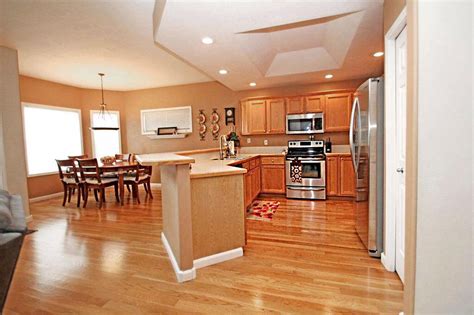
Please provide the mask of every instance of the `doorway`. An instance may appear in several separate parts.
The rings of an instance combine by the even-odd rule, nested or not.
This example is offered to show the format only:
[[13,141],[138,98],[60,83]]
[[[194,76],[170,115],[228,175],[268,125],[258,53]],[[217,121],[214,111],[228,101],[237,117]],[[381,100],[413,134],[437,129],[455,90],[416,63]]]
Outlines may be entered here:
[[385,95],[385,194],[384,251],[381,256],[382,262],[387,270],[397,272],[402,282],[404,282],[405,248],[405,178],[406,142],[407,70],[407,32],[406,28],[407,20],[406,9],[404,9],[385,36],[385,45],[386,49],[385,62],[386,89]]

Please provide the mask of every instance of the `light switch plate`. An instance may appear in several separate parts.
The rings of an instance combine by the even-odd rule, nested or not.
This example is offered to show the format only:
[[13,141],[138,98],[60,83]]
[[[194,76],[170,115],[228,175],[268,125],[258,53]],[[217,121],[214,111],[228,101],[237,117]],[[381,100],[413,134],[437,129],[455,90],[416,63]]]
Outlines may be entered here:
[[251,138],[247,138],[247,144],[250,144],[251,142]]
[[264,139],[264,145],[267,146],[268,144],[268,140],[266,139]]

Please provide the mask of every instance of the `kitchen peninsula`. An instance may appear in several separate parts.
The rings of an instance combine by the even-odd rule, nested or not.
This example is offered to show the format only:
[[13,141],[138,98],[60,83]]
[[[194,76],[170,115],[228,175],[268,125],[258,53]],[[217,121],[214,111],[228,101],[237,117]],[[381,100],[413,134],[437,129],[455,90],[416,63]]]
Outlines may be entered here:
[[137,156],[137,160],[144,165],[159,166],[161,174],[163,226],[162,239],[179,282],[193,280],[196,276],[196,269],[238,257],[243,255],[243,248],[245,241],[244,185],[243,176],[247,171],[243,168],[234,167],[228,165],[231,161],[214,160],[208,157],[191,157],[192,151],[181,154],[167,153],[147,154]]

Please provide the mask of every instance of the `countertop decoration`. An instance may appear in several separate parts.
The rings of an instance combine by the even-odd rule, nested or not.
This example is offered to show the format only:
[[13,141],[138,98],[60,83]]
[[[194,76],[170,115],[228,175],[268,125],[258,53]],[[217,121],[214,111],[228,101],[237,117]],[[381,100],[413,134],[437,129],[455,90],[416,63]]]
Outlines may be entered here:
[[219,132],[220,128],[219,123],[220,117],[218,113],[217,112],[217,108],[213,108],[213,112],[211,114],[211,129],[213,137],[213,140],[218,140],[219,136]]
[[198,118],[197,118],[199,126],[199,133],[200,139],[201,141],[205,141],[205,137],[207,130],[205,123],[207,119],[204,113],[204,110],[200,109],[199,112]]

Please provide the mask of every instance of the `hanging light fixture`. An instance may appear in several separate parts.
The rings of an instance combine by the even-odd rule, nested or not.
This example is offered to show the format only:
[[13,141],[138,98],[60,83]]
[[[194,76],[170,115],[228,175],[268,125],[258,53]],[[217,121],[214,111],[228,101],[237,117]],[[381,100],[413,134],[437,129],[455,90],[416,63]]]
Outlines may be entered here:
[[[104,99],[103,78],[106,75],[103,73],[97,73],[100,77],[101,85],[101,98],[102,102],[99,106],[99,117],[105,121],[109,119],[111,116],[108,110],[107,111],[107,106]],[[117,130],[120,128],[116,127],[100,127],[94,126],[90,129],[95,130]]]

